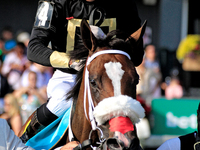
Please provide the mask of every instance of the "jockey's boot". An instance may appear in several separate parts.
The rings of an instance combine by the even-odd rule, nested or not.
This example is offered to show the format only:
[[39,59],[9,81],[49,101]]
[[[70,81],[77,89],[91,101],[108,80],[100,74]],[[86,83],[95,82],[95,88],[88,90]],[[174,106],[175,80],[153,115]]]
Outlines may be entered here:
[[22,136],[19,138],[21,139],[23,143],[25,143],[36,134],[46,126],[43,126],[38,120],[37,115],[37,111],[35,111],[33,117],[30,122],[29,122],[27,127],[26,127],[24,132]]
[[27,125],[23,134],[20,138],[21,139],[23,143],[25,143],[31,138],[47,126],[52,122],[58,118],[57,116],[50,112],[46,106],[47,103],[44,104],[37,109],[33,114],[33,116],[31,120]]

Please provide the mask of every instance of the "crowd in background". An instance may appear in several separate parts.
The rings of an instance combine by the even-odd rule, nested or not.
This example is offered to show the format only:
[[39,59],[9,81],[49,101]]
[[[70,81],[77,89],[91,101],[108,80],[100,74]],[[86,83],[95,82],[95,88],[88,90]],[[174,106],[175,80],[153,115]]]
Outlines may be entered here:
[[[170,100],[170,99],[179,98],[183,97],[184,93],[183,87],[181,84],[179,77],[179,71],[176,69],[172,69],[170,76],[167,77],[163,83],[163,77],[160,68],[159,60],[158,60],[156,48],[154,45],[147,45],[144,50],[145,50],[145,53],[142,64],[136,68],[137,71],[140,77],[140,81],[138,85],[137,86],[137,94],[144,99],[147,105],[150,106],[153,99],[162,97],[163,96]],[[162,94],[162,91],[164,91],[164,94]]]
[[137,101],[138,99],[144,108],[146,113],[146,114],[145,118],[141,120],[139,124],[137,126],[137,130],[138,136],[140,139],[142,146],[146,139],[150,137],[151,133],[151,128],[150,124],[151,116],[151,104],[153,99],[157,99],[163,97],[164,97],[169,100],[182,98],[184,94],[183,85],[182,87],[178,74],[179,76],[179,71],[177,70],[172,70],[170,76],[168,76],[166,81],[163,82],[163,76],[160,68],[160,64],[157,55],[156,47],[154,45],[150,44],[145,46],[144,51],[145,49],[145,54],[143,60],[143,62],[137,68],[136,66],[137,74],[138,72],[140,78],[139,82],[137,86]]
[[0,118],[6,119],[11,128],[15,133],[17,135],[23,125],[31,114],[41,105],[47,101],[46,87],[48,82],[52,75],[53,71],[52,67],[46,67],[32,62],[27,59],[27,48],[30,34],[27,32],[19,32],[15,35],[11,27],[7,26],[1,30],[0,37]]

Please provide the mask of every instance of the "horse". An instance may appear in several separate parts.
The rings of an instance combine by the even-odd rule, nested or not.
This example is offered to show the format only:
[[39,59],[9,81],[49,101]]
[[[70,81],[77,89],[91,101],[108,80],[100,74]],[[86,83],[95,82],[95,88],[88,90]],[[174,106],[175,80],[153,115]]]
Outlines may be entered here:
[[116,30],[110,32],[105,36],[100,33],[100,38],[93,34],[92,29],[85,19],[83,19],[80,27],[82,43],[73,50],[70,55],[71,59],[81,60],[80,70],[77,74],[76,83],[72,90],[68,94],[68,99],[73,99],[73,103],[71,109],[70,124],[68,130],[60,141],[54,148],[67,143],[73,140],[79,141],[81,144],[74,149],[94,149],[98,148],[103,149],[120,150],[124,149],[139,150],[141,149],[137,135],[135,124],[139,122],[140,118],[144,118],[144,109],[136,99],[136,86],[139,81],[139,76],[136,71],[135,67],[141,64],[143,57],[142,37],[144,33],[146,25],[146,22],[135,32],[131,35],[128,35],[120,31]]

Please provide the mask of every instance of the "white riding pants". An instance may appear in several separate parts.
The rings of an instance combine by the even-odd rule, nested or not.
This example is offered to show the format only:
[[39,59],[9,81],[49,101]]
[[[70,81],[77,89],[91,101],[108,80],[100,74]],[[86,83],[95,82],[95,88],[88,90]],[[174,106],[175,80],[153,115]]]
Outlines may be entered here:
[[49,99],[49,101],[47,104],[47,108],[54,114],[58,117],[59,117],[64,114],[65,111],[70,107],[71,107],[72,100],[66,100],[67,94],[72,88],[75,82],[76,75],[74,74],[65,73],[59,70],[56,70],[54,73],[47,86],[47,95]]

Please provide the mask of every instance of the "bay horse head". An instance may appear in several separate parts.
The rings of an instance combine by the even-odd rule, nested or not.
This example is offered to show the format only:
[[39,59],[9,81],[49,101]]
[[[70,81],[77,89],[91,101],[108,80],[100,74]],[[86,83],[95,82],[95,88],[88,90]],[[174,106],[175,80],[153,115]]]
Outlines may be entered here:
[[113,149],[117,150],[126,149],[140,149],[139,142],[136,132],[135,124],[139,122],[145,115],[143,107],[140,104],[136,99],[136,86],[139,80],[139,77],[136,71],[135,67],[139,65],[142,61],[144,52],[141,45],[146,23],[139,29],[130,36],[116,30],[110,32],[105,36],[102,31],[94,34],[93,28],[91,28],[85,19],[81,23],[81,35],[84,47],[82,50],[78,47],[78,51],[74,50],[71,55],[73,59],[81,59],[85,58],[82,69],[77,76],[77,82],[73,90],[68,95],[74,99],[72,108],[71,125],[73,135],[75,140],[77,140],[81,143],[89,138],[93,141],[91,147],[103,147],[107,149]]

